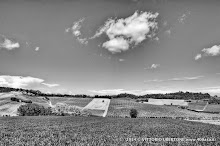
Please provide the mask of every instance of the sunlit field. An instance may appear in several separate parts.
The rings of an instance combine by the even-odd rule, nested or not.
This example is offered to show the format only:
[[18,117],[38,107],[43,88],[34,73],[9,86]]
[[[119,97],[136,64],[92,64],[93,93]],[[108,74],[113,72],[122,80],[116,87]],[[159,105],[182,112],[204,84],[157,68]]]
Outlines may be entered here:
[[[200,123],[196,123],[188,121],[171,119],[141,119],[119,118],[84,117],[55,117],[49,116],[43,117],[39,116],[37,117],[4,117],[0,118],[0,139],[1,137],[0,145],[12,145],[16,146],[21,145],[81,145],[88,145],[86,144],[95,145],[138,145],[150,144],[150,142],[144,141],[144,138],[183,138],[189,139],[206,138],[215,138],[215,141],[203,141],[185,142],[187,141],[180,142],[156,141],[152,141],[151,144],[165,145],[166,146],[170,145],[174,146],[179,144],[184,145],[207,145],[212,146],[216,144],[220,139],[219,130],[220,132],[220,126]],[[143,138],[138,140],[134,138]]]
[[138,113],[138,117],[220,117],[220,115],[218,114],[196,113],[198,112],[196,112],[190,111],[186,109],[181,109],[176,106],[157,105],[153,105],[149,104],[135,102],[134,100],[122,99],[112,99],[110,103],[110,104],[107,116],[129,117],[130,117],[129,114],[131,108],[137,109]]
[[60,102],[62,103],[66,103],[70,105],[74,105],[76,106],[83,107],[87,105],[88,103],[92,101],[92,98],[71,98],[57,97],[50,97],[50,100],[53,105]]

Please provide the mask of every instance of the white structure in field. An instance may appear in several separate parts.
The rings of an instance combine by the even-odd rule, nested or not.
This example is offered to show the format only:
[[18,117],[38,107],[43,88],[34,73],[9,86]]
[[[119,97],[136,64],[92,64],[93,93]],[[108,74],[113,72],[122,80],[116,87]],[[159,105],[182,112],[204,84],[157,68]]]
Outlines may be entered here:
[[108,109],[110,103],[110,99],[102,98],[94,98],[90,103],[83,108],[83,110],[93,110],[104,111],[102,115],[104,117],[107,115]]
[[149,104],[160,105],[173,105],[184,106],[188,106],[188,102],[184,101],[186,100],[171,99],[157,99],[149,98],[147,103]]

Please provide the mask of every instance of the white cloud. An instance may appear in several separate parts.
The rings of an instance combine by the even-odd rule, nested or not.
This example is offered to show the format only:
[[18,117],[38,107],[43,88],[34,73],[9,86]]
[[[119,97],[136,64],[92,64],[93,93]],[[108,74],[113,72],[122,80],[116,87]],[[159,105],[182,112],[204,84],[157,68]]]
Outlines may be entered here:
[[125,59],[119,59],[120,63],[121,62],[125,61]]
[[13,42],[13,41],[8,39],[4,37],[4,41],[2,42],[0,42],[0,49],[3,48],[8,50],[12,50],[20,47],[20,44],[17,42]]
[[163,92],[166,93],[164,92],[168,93],[168,91],[156,90],[133,90],[117,89],[110,89],[106,90],[89,90],[89,92],[92,92],[96,94],[103,95],[115,95],[123,93],[133,94],[137,95],[150,94],[154,94]]
[[161,64],[153,64],[149,67],[143,69],[155,69],[161,66],[159,65]]
[[207,87],[201,88],[197,88],[196,91],[200,92],[204,92],[208,93],[206,92],[213,94],[220,94],[220,86],[216,86],[212,87]]
[[59,85],[57,84],[50,84],[44,83],[44,80],[39,78],[30,77],[30,76],[25,77],[19,76],[2,75],[0,77],[0,86],[16,88],[26,88],[38,86],[43,84],[44,85],[48,86],[49,87],[54,87]]
[[0,78],[0,86],[3,86],[15,88],[25,88],[31,85],[34,85],[43,83],[44,81],[43,79],[35,78],[29,76],[27,77],[17,76],[1,75]]
[[77,39],[81,44],[87,44],[88,43],[87,38],[83,38],[81,37],[82,35],[81,31],[80,31],[82,26],[80,25],[84,22],[85,18],[82,18],[77,21],[73,23],[73,25],[69,28],[65,29],[66,32],[71,32]]
[[89,90],[89,92],[90,92],[101,95],[115,95],[123,93],[138,95],[151,94],[167,93],[169,93],[173,91],[163,90],[133,90],[117,89],[108,89],[106,90]]
[[60,85],[58,84],[54,84],[42,83],[42,84],[51,88],[52,87],[56,87]]
[[156,79],[144,81],[144,83],[151,82],[161,82],[174,81],[184,81],[197,80],[202,78],[205,76],[196,76],[192,77],[186,77],[174,78],[163,80]]
[[71,32],[76,36],[81,35],[80,28],[81,30],[81,24],[84,22],[85,18],[82,18],[77,21],[73,23],[72,27],[66,29],[66,32]]
[[39,51],[39,47],[37,47],[36,46],[35,51]]
[[201,51],[205,53],[203,54],[206,56],[219,56],[220,54],[220,44],[219,46],[215,45],[210,48],[205,48]]
[[143,81],[145,82],[143,83],[150,82],[163,82],[165,80],[154,79],[152,80]]
[[103,42],[103,47],[108,48],[108,50],[114,54],[115,53],[117,53],[128,50],[129,48],[129,42],[122,37],[117,37],[119,38],[114,38],[104,43]]
[[205,76],[197,76],[193,77],[188,77],[176,78],[168,79],[168,81],[180,81],[193,80],[197,80],[204,77]]
[[201,58],[203,56],[201,54],[197,54],[195,57],[195,60],[197,60]]
[[197,60],[205,56],[220,56],[220,45],[215,45],[209,48],[205,48],[201,50],[203,52],[201,54],[197,54],[195,57],[195,60]]
[[155,69],[159,67],[161,65],[159,64],[152,64],[151,67],[151,69]]
[[94,36],[89,39],[93,39],[97,37],[98,37],[104,33],[108,36],[109,40],[108,42],[103,43],[102,47],[106,48],[109,51],[113,53],[120,53],[120,52],[129,50],[129,49],[132,44],[137,45],[143,41],[148,38],[152,38],[155,36],[155,32],[158,28],[158,24],[156,21],[157,16],[158,17],[159,13],[154,14],[150,12],[140,12],[139,14],[137,10],[133,15],[123,19],[123,18],[116,20],[115,20],[111,18],[106,21],[104,25],[105,26],[100,27],[99,29]]

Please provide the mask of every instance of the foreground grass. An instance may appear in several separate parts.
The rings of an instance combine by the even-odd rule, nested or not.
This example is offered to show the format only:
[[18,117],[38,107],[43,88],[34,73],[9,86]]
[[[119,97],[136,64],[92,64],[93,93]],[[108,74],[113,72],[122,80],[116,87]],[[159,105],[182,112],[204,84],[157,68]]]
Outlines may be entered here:
[[[195,123],[190,121],[186,121],[170,119],[141,119],[119,118],[112,118],[90,117],[42,117],[5,117],[0,118],[0,145],[70,145],[139,145],[178,145],[178,143],[182,145],[217,145],[217,142],[220,141],[220,126],[201,123]],[[200,138],[215,138],[215,141],[209,142],[205,141],[183,142],[161,142],[159,141],[150,143],[146,141],[135,139],[136,138],[189,138],[193,139]]]

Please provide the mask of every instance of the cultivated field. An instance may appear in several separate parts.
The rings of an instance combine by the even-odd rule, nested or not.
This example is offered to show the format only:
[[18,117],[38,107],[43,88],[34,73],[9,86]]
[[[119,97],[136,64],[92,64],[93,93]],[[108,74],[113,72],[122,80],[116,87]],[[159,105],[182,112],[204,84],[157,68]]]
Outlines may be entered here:
[[53,105],[57,103],[66,103],[72,105],[78,106],[81,107],[85,107],[88,103],[92,101],[92,98],[72,98],[58,97],[49,97],[49,98]]
[[204,111],[213,112],[220,112],[220,105],[209,105],[211,104],[207,105],[207,106]]
[[[132,145],[154,145],[175,146],[179,145],[196,146],[217,146],[218,142],[220,142],[220,134],[219,136],[220,126],[201,123],[197,123],[189,121],[169,119],[141,119],[119,118],[86,117],[41,117],[4,117],[0,118],[0,145],[11,145],[15,146],[22,145],[46,145],[50,146],[55,145],[63,146],[74,145],[113,145],[119,145],[123,146]],[[182,141],[143,141],[147,138],[185,138],[186,140],[181,142]],[[214,138],[213,141],[202,141],[196,138]],[[185,141],[191,139],[195,139],[195,141]]]
[[134,100],[124,99],[111,99],[111,101],[108,112],[107,116],[130,117],[129,115],[130,109],[134,108],[137,109],[138,113],[138,117],[220,117],[220,114],[216,114],[200,113],[195,112],[184,109],[177,108],[177,106],[156,105],[154,105],[135,102]]
[[207,102],[201,101],[194,101],[190,103],[189,102],[188,108],[192,110],[200,111],[204,110],[205,106],[206,106]]

